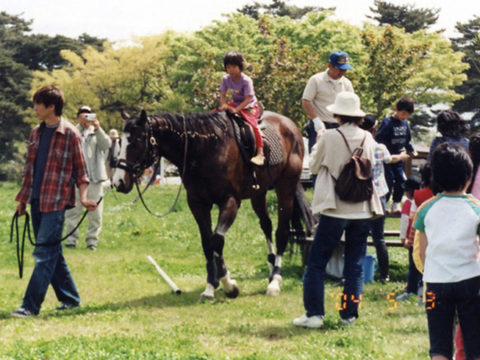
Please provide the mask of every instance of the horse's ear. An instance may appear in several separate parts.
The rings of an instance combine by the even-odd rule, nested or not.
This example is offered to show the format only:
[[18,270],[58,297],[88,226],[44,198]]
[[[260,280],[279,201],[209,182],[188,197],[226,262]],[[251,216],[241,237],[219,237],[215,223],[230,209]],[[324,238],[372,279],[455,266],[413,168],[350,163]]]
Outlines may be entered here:
[[145,110],[142,110],[140,116],[138,120],[138,124],[141,125],[142,125],[148,122],[147,114]]
[[126,110],[122,109],[121,111],[121,115],[124,120],[126,121],[130,119],[130,116]]

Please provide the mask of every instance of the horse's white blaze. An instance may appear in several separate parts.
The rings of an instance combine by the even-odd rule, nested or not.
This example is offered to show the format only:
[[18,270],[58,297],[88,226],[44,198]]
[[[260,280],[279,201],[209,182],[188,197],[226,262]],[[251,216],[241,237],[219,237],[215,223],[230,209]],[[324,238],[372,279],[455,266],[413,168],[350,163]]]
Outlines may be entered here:
[[234,290],[237,285],[236,281],[231,279],[230,278],[230,274],[228,271],[227,274],[223,277],[220,280],[224,289],[224,290],[226,293],[230,293]]
[[215,289],[212,284],[208,283],[207,284],[206,289],[201,294],[201,298],[204,299],[213,300],[214,298],[214,293]]
[[266,294],[269,296],[278,296],[280,293],[280,287],[282,280],[282,276],[278,274],[274,275],[272,280],[268,285]]
[[[128,140],[129,134],[127,133],[123,133],[121,141],[121,145],[120,152],[118,159],[126,160],[126,151],[128,144]],[[120,184],[120,180],[124,180],[125,175],[125,171],[122,169],[116,168],[114,173],[113,176],[112,181],[114,186],[119,186]]]

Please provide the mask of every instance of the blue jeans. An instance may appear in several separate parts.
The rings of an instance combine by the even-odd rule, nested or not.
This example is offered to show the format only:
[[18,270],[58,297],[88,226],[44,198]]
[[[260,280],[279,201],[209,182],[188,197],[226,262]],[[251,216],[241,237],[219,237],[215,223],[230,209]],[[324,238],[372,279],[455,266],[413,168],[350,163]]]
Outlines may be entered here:
[[453,329],[455,313],[457,313],[461,328],[465,351],[467,360],[480,358],[480,276],[469,279],[454,283],[427,283],[427,300],[425,304],[427,314],[430,344],[430,355],[442,355],[450,359],[452,358],[453,348]]
[[385,176],[390,193],[386,196],[387,202],[391,194],[394,202],[401,202],[404,192],[404,183],[405,183],[403,167],[403,162],[399,162],[392,164],[384,164],[385,172]]
[[344,319],[358,316],[358,308],[363,288],[363,264],[367,246],[367,241],[370,225],[370,219],[350,220],[321,215],[313,243],[310,249],[306,271],[303,278],[303,291],[304,305],[308,316],[325,315],[324,302],[324,286],[326,266],[340,240],[342,234],[345,230],[345,257],[344,274],[345,280],[341,306],[339,308],[340,316]]
[[38,201],[34,200],[31,205],[31,216],[34,233],[37,244],[33,252],[35,260],[35,266],[24,297],[22,307],[30,311],[34,314],[38,314],[45,297],[49,284],[51,284],[59,301],[63,303],[74,305],[80,304],[80,298],[76,287],[62,252],[62,246],[60,242],[64,221],[65,210],[46,213],[40,213]]
[[[384,237],[384,230],[385,216],[383,215],[379,217],[371,220],[371,230],[372,240],[376,250],[377,257],[380,276],[381,279],[387,279],[389,272],[389,258],[388,251]],[[385,213],[386,203],[386,199],[384,195],[380,199],[382,203],[383,210]]]
[[409,264],[407,280],[407,285],[406,292],[411,293],[417,294],[422,281],[422,273],[419,272],[413,260],[413,246],[408,249]]

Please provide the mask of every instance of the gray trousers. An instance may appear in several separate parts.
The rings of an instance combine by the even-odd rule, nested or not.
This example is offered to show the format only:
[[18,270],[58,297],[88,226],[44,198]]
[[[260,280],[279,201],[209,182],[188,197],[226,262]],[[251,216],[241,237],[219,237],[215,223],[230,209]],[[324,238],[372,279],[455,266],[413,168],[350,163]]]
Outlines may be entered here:
[[[103,204],[102,200],[95,211],[89,211],[87,216],[88,220],[88,226],[86,232],[86,243],[87,247],[97,248],[102,225]],[[76,189],[76,204],[75,208],[67,210],[65,214],[66,234],[70,233],[78,223],[85,208],[81,205],[78,187]],[[87,198],[93,200],[97,201],[104,195],[104,182],[100,182],[96,183],[91,183],[88,185]],[[78,229],[66,239],[66,245],[76,246],[79,235]]]

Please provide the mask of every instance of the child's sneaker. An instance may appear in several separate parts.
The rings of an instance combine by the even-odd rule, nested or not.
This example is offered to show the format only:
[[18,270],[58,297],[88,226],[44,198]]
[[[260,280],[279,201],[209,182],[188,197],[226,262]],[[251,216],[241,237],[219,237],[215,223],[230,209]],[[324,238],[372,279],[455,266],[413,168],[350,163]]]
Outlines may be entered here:
[[250,161],[254,164],[258,166],[263,166],[265,161],[265,156],[261,155],[257,155],[252,158],[251,159]]
[[393,202],[395,203],[392,203],[391,208],[391,213],[394,214],[399,214],[401,211],[401,203],[397,202]]
[[305,314],[304,314],[298,318],[294,319],[293,322],[294,325],[299,326],[310,328],[319,328],[323,326],[323,316],[317,315],[316,315],[309,317]]
[[405,301],[409,299],[410,297],[414,296],[414,294],[409,292],[405,292],[396,297],[396,300],[399,301]]
[[37,316],[28,310],[21,307],[20,308],[12,312],[11,315],[13,317],[22,318],[26,318],[35,316]]
[[345,318],[341,318],[342,323],[347,324],[345,325],[350,325],[354,323],[355,323],[356,319],[356,317],[352,316],[352,317],[344,319]]

